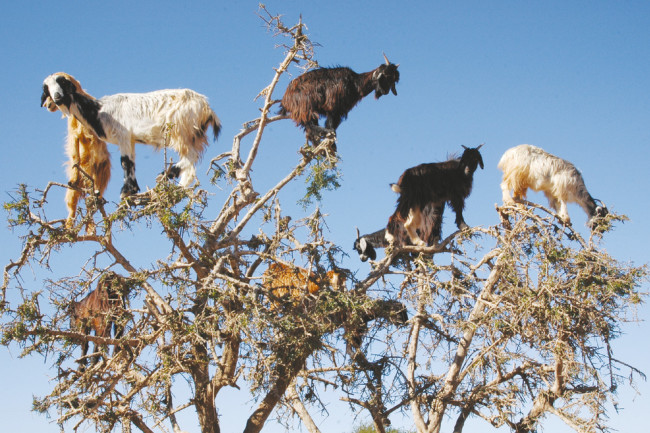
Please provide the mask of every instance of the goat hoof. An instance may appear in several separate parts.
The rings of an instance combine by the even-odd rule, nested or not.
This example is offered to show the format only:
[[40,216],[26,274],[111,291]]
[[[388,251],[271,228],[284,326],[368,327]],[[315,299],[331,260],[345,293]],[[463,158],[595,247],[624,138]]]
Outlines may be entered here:
[[178,178],[180,175],[181,169],[177,165],[173,165],[161,173],[161,176],[166,176],[167,179],[171,179]]
[[120,196],[122,199],[128,196],[136,194],[140,191],[140,189],[136,181],[129,181],[127,180],[124,184],[121,190]]

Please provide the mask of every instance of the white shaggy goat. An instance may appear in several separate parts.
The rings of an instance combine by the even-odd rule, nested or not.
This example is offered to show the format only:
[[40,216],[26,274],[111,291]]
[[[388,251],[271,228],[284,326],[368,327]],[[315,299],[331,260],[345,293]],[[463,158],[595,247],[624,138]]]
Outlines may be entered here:
[[124,184],[121,191],[122,197],[136,193],[140,190],[135,175],[135,143],[149,144],[159,148],[166,146],[175,150],[179,155],[179,161],[165,172],[169,178],[180,176],[179,185],[188,187],[195,178],[195,164],[203,154],[208,144],[207,129],[211,125],[216,140],[221,128],[220,121],[209,105],[206,97],[188,89],[175,89],[162,90],[146,93],[129,93],[110,95],[96,99],[80,89],[79,82],[67,74],[57,73],[47,77],[43,84],[43,98],[50,97],[64,114],[73,116],[91,130],[100,138],[118,145],[121,156],[121,164],[124,171]]
[[[601,217],[607,215],[608,211],[604,206],[598,205],[589,193],[580,172],[572,163],[548,153],[542,149],[531,145],[523,144],[509,149],[502,156],[498,164],[498,168],[503,171],[503,180],[501,184],[504,203],[511,203],[515,200],[525,198],[527,190],[542,191],[548,199],[550,205],[564,222],[570,223],[570,219],[567,209],[567,202],[574,202],[580,205],[589,217],[588,224],[591,228],[594,217]],[[513,197],[509,194],[513,189]]]
[[[68,209],[68,215],[66,223],[66,228],[72,228],[76,214],[78,200],[85,195],[85,190],[92,190],[94,194],[102,197],[109,181],[111,166],[110,156],[105,142],[99,138],[73,116],[68,116],[68,132],[65,149],[68,157],[67,167],[68,183],[72,188],[66,191],[65,202]],[[58,107],[50,97],[43,94],[40,105],[52,112],[58,111]],[[78,86],[77,91],[83,92],[79,84],[71,76],[67,77]],[[92,226],[88,225],[87,231],[92,233]]]

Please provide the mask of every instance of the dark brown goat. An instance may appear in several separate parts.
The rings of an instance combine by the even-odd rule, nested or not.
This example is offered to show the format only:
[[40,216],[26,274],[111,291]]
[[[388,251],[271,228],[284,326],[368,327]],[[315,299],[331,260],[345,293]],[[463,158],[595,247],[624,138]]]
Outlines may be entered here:
[[[307,138],[314,143],[318,142],[316,138],[322,135],[334,135],[342,120],[346,119],[349,112],[359,101],[374,90],[376,99],[391,92],[397,96],[395,85],[399,80],[398,65],[390,63],[384,54],[386,63],[371,71],[359,74],[347,67],[321,68],[309,71],[296,78],[289,83],[281,102],[280,115],[287,115],[306,131]],[[319,127],[318,122],[321,116],[326,116],[325,128]]]
[[[89,336],[93,330],[96,337],[111,338],[111,334],[116,338],[123,336],[124,326],[119,323],[125,312],[125,294],[121,286],[123,278],[113,272],[109,272],[100,278],[96,288],[81,300],[72,304],[71,321],[72,327]],[[88,351],[89,343],[87,339],[82,344],[82,362],[86,364],[85,357]],[[98,361],[99,356],[97,353],[93,358],[93,364]],[[97,344],[95,344],[95,352],[97,352]],[[103,345],[103,351],[107,347]]]
[[[432,245],[440,240],[441,234],[442,217],[445,204],[449,203],[456,215],[456,225],[461,230],[468,227],[463,218],[463,211],[466,197],[471,193],[474,172],[479,165],[483,170],[484,164],[479,150],[482,145],[475,148],[468,148],[463,146],[465,150],[460,159],[454,159],[443,162],[423,164],[407,169],[401,176],[397,184],[391,184],[392,189],[400,194],[395,212],[388,222],[386,237],[389,242],[394,242],[399,234],[399,228],[402,223],[413,245]],[[433,227],[426,227],[420,234],[429,233],[426,242],[420,238],[417,232],[424,222],[433,222]],[[432,209],[432,215],[423,215],[423,209]]]

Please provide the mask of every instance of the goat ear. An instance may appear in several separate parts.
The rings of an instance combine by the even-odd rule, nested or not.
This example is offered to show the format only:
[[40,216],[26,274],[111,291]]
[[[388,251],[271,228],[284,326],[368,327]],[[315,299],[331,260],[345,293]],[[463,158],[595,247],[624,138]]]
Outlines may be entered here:
[[45,102],[49,95],[46,89],[47,89],[44,85],[43,90],[43,92],[41,96],[41,105],[39,106],[43,107]]

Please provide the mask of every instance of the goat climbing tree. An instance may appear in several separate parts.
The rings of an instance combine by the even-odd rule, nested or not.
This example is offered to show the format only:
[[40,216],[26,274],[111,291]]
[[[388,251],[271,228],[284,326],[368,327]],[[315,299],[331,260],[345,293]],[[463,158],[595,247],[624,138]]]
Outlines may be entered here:
[[[133,426],[144,432],[180,430],[190,407],[196,411],[196,422],[203,433],[220,433],[218,397],[226,387],[256,397],[242,431],[260,432],[273,412],[279,420],[300,422],[311,433],[319,432],[317,417],[325,408],[325,398],[349,402],[350,414],[366,412],[379,433],[399,417],[419,433],[441,431],[444,419],[454,419],[453,432],[461,432],[466,420],[472,416],[519,433],[533,431],[547,414],[554,414],[579,433],[606,429],[608,402],[622,378],[620,368],[634,376],[641,373],[615,357],[611,343],[641,301],[640,286],[646,279],[647,269],[619,263],[598,247],[598,241],[623,216],[611,215],[602,220],[594,239],[586,240],[541,206],[499,207],[500,225],[456,232],[434,247],[389,248],[367,276],[357,280],[354,271],[340,268],[341,249],[325,237],[324,217],[318,209],[302,215],[286,215],[280,191],[305,176],[309,183],[305,200],[318,199],[323,190],[336,188],[337,161],[332,139],[301,147],[294,167],[266,191],[255,190],[252,167],[264,167],[256,157],[267,125],[283,118],[271,115],[277,81],[294,61],[307,68],[315,66],[313,47],[301,22],[290,28],[263,8],[260,14],[276,36],[288,40],[285,56],[268,86],[261,93],[261,117],[245,124],[229,151],[211,160],[213,182],[228,194],[220,208],[215,197],[203,189],[185,190],[163,181],[154,188],[112,208],[91,196],[74,230],[48,216],[48,193],[67,186],[52,183],[41,192],[20,186],[13,201],[5,204],[13,230],[23,233],[23,252],[5,267],[1,296],[3,345],[21,347],[25,355],[48,357],[57,373],[50,394],[35,399],[34,410],[53,414],[61,425],[94,427],[105,432]],[[70,327],[71,306],[109,269],[123,275],[128,304],[119,317],[127,331],[119,338],[90,337]],[[320,281],[327,281],[326,272],[333,269],[347,278],[347,290],[337,291],[324,284],[315,295],[284,299],[265,289],[261,275],[271,263],[305,267]],[[127,233],[153,237],[162,230],[165,253],[143,262],[138,252],[123,241]],[[81,363],[78,347],[84,340],[109,347],[96,363]],[[73,255],[87,257],[71,275],[62,275],[55,264]],[[53,278],[35,282],[24,275],[29,268],[49,269]],[[95,234],[77,234],[86,220],[96,219]]]

